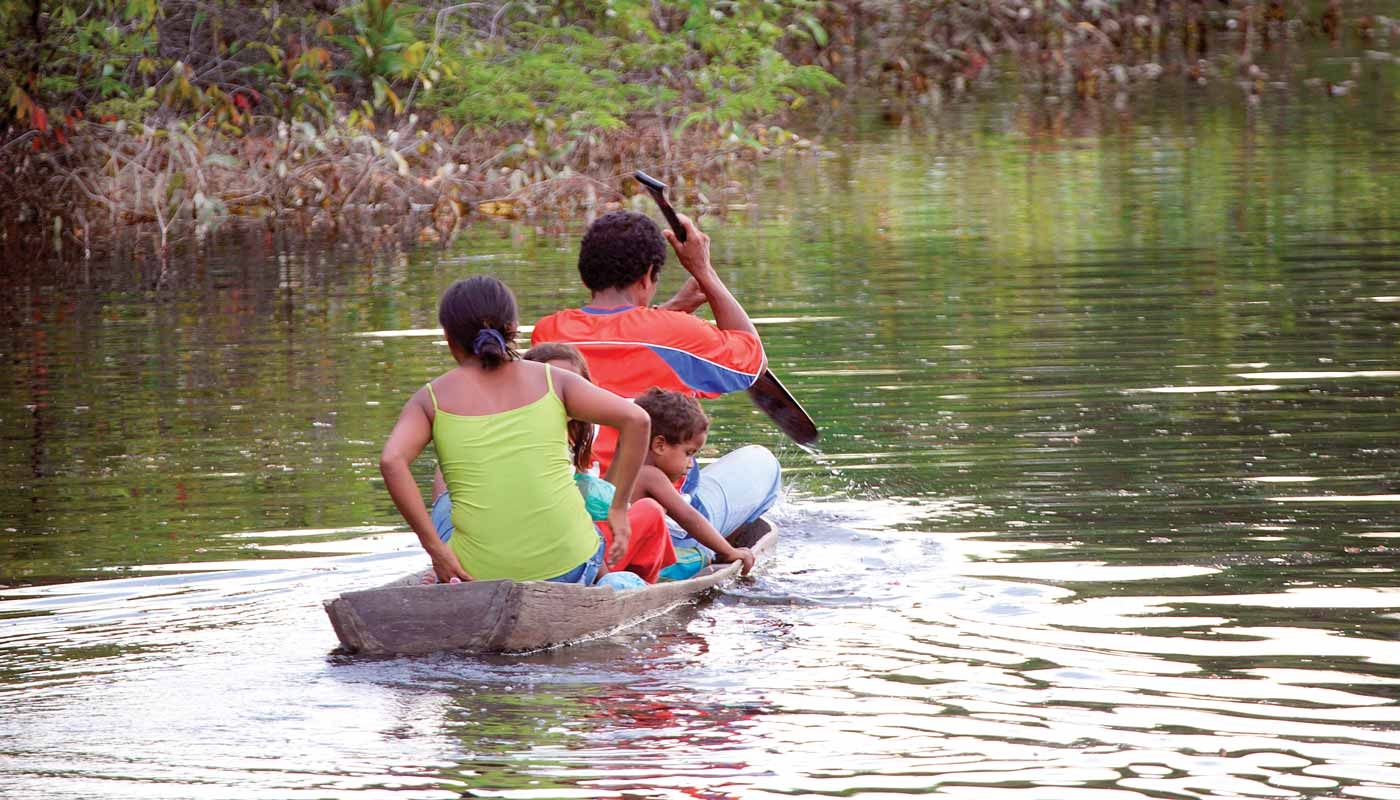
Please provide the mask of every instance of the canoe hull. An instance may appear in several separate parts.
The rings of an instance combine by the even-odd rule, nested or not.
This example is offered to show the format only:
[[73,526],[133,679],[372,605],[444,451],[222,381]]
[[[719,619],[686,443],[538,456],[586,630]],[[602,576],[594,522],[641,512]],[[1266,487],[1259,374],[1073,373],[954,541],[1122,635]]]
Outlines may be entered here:
[[[641,589],[618,591],[605,587],[535,581],[517,582],[503,580],[421,585],[417,573],[376,589],[348,592],[323,604],[344,652],[381,655],[416,654],[449,649],[480,653],[525,652],[545,649],[600,636],[652,617],[739,578],[741,564],[715,564],[689,580],[654,584]],[[734,542],[752,547],[758,560],[771,556],[777,541],[777,530],[762,519],[729,537]]]

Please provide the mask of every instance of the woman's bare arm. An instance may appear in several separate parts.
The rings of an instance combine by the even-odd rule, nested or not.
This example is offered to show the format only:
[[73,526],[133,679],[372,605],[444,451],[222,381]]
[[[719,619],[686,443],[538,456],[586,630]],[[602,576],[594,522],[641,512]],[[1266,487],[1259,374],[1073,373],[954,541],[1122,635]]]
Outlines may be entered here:
[[390,496],[398,510],[416,534],[421,545],[431,558],[434,571],[440,581],[446,582],[455,577],[462,580],[471,580],[471,576],[462,567],[454,551],[439,538],[423,500],[420,490],[409,468],[431,439],[431,423],[425,407],[428,403],[425,389],[420,389],[405,405],[381,452],[380,469]]
[[613,542],[604,560],[613,564],[626,553],[630,532],[627,512],[637,475],[643,463],[650,430],[650,419],[643,409],[631,402],[596,386],[580,376],[563,370],[553,370],[554,378],[569,417],[616,428],[619,432],[618,444],[608,475],[616,489],[608,520],[613,531]]

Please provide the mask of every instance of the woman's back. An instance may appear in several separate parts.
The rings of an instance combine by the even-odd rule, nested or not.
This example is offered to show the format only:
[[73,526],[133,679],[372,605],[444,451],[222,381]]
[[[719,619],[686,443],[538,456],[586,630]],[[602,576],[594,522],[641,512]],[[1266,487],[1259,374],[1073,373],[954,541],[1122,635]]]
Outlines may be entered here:
[[[405,405],[380,454],[380,468],[389,495],[432,560],[434,575],[442,582],[490,578],[590,581],[604,548],[573,483],[566,441],[566,417],[618,428],[623,434],[612,472],[617,490],[607,515],[614,534],[607,556],[612,561],[624,555],[630,535],[627,501],[644,457],[649,421],[642,409],[569,373],[554,373],[543,364],[519,362],[511,344],[518,332],[518,306],[508,286],[493,277],[480,275],[452,283],[439,302],[438,318],[457,367],[416,392]],[[410,466],[430,442],[434,442],[450,493],[452,530],[428,512]]]
[[432,438],[451,498],[454,533],[449,542],[465,569],[476,579],[542,580],[562,574],[588,558],[598,547],[598,537],[573,482],[566,433],[567,415],[547,365],[512,360],[492,370],[457,368],[427,385],[433,403]]
[[466,416],[482,416],[516,409],[542,398],[553,382],[546,374],[542,364],[514,359],[490,370],[469,367],[450,370],[431,382],[442,409],[454,414]]

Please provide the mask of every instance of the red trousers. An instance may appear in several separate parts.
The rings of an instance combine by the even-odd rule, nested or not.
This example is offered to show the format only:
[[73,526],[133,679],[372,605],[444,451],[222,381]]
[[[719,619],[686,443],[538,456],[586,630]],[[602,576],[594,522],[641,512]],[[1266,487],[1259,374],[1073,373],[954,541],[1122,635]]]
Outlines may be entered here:
[[[608,565],[610,571],[631,571],[648,583],[655,583],[660,570],[674,563],[676,559],[670,535],[666,527],[664,510],[654,499],[648,498],[630,504],[628,515],[631,531],[628,547],[620,561]],[[611,546],[612,534],[609,524],[605,521],[596,523],[603,534],[607,546]]]

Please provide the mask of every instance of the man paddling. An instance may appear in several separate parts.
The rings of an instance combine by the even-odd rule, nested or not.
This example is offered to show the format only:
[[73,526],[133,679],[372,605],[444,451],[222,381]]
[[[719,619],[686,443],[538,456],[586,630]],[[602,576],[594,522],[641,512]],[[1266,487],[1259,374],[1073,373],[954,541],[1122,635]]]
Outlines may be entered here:
[[[688,237],[681,243],[670,229],[663,233],[647,215],[622,210],[603,215],[590,226],[581,244],[578,265],[581,279],[592,295],[584,308],[561,310],[538,321],[531,343],[568,342],[585,354],[595,384],[632,399],[654,386],[705,399],[749,388],[766,368],[766,357],[754,324],[714,270],[710,260],[710,240],[689,218],[679,215]],[[725,536],[758,517],[776,502],[780,488],[780,469],[776,458],[765,447],[750,445],[731,452],[700,470],[694,463],[680,488],[694,506]],[[660,306],[652,307],[668,242],[690,276],[675,296]],[[616,432],[603,427],[593,447],[601,469],[608,469],[616,442]],[[695,310],[708,303],[716,321],[714,325],[694,315]],[[676,529],[677,546],[696,546]]]

